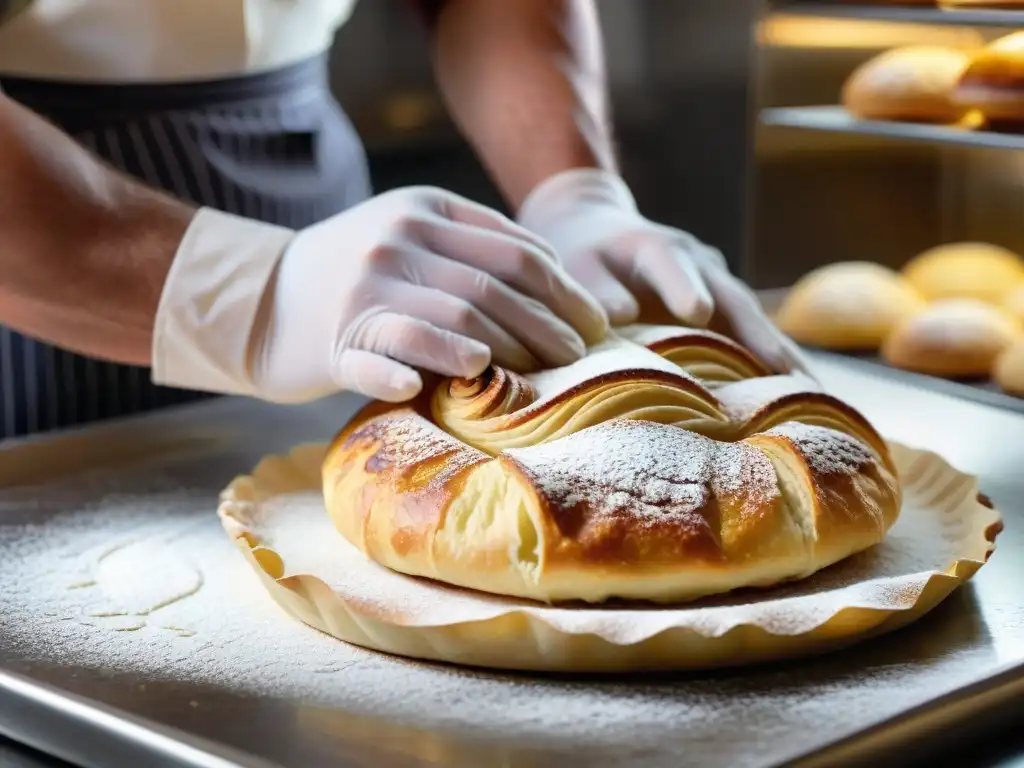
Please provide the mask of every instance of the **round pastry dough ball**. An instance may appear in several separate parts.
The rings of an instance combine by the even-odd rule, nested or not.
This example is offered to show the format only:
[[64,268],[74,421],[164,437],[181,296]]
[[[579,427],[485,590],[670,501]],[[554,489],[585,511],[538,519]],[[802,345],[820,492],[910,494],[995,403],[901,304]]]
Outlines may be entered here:
[[962,121],[971,109],[953,101],[953,91],[970,61],[970,55],[967,51],[937,46],[916,45],[895,48],[880,54],[861,65],[849,76],[843,86],[842,101],[849,112],[858,117],[869,119],[951,124]]
[[977,378],[989,376],[996,358],[1008,347],[1022,337],[1021,325],[998,308],[975,299],[954,298],[936,301],[920,313],[903,321],[893,331],[882,346],[882,355],[894,367],[947,378]]
[[868,262],[843,262],[819,268],[807,274],[795,284],[776,315],[778,326],[798,342],[824,348],[847,350],[876,350],[897,323],[923,309],[926,304],[922,298],[897,272],[880,265]]
[[976,242],[966,242],[939,246],[928,250],[910,260],[902,270],[904,277],[928,300],[951,298],[972,298],[998,305],[1002,303],[1006,294],[1024,281],[1024,262],[1013,252],[995,245]]
[[1024,324],[1024,283],[1020,283],[1013,289],[1006,294],[1002,303],[1003,310],[1023,324]]
[[1019,339],[1003,351],[996,360],[992,373],[993,380],[1005,391],[1016,396],[1024,397],[1024,339]]

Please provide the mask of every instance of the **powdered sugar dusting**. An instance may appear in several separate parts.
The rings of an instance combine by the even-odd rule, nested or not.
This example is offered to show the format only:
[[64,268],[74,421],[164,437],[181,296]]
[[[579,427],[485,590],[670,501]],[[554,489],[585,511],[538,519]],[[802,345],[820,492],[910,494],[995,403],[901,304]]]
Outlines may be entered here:
[[796,445],[814,471],[821,474],[856,474],[875,460],[867,448],[858,440],[844,433],[829,428],[795,422],[787,422],[767,431],[766,434],[786,437]]
[[642,324],[634,324],[617,330],[618,335],[636,344],[647,346],[670,339],[690,337],[715,339],[731,346],[736,344],[725,336],[706,329]]
[[969,350],[979,345],[986,348],[994,344],[1008,344],[1018,332],[1011,318],[997,308],[974,299],[956,298],[936,301],[925,310],[914,317],[901,329],[901,333],[916,339],[925,346],[941,348],[951,347]]
[[778,495],[777,481],[771,463],[757,450],[741,444],[723,443],[671,426],[640,421],[618,420],[595,426],[555,442],[505,452],[530,473],[541,492],[554,504],[568,508],[582,504],[608,515],[639,519],[690,518],[699,523],[702,508],[714,494],[744,492],[754,504],[767,502]]
[[727,416],[734,421],[746,421],[762,408],[783,397],[795,394],[820,392],[820,387],[808,376],[798,373],[748,379],[724,385],[716,389],[714,393],[723,407]]
[[486,454],[470,446],[411,409],[401,409],[376,418],[350,436],[349,441],[355,441],[367,435],[381,443],[375,458],[377,467],[391,466],[399,470],[410,468],[426,461],[446,456],[443,468],[432,480],[432,484],[442,484],[449,478],[467,468],[488,458]]

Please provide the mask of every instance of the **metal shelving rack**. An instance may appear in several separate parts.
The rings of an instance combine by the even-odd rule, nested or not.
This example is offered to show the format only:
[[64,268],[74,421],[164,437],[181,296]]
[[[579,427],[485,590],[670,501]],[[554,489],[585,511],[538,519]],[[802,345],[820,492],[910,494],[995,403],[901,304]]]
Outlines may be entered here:
[[885,137],[894,140],[910,141],[993,149],[1009,149],[1024,150],[1024,135],[999,133],[922,124],[902,123],[858,119],[850,115],[842,106],[832,105],[817,106],[768,108],[760,112],[760,124],[797,129]]
[[[901,142],[918,142],[932,145],[997,150],[1024,151],[1024,134],[1014,134],[940,126],[856,119],[839,104],[764,108],[757,113],[757,120],[761,125],[788,129],[874,137]],[[1024,11],[1002,10],[959,11],[935,8],[873,4],[815,2],[811,0],[790,0],[786,2],[769,3],[771,13],[821,18],[986,28],[1024,29]],[[1024,413],[1024,399],[1005,395],[989,382],[974,384],[957,382],[894,369],[875,356],[854,358],[839,354],[857,367],[866,368],[881,376],[907,381],[926,388],[983,404]],[[818,352],[834,358],[836,353]]]
[[866,4],[805,2],[794,0],[786,3],[778,3],[775,10],[789,14],[828,18],[851,19],[980,27],[1021,27],[1024,12],[1018,11],[984,10],[970,11],[950,10],[917,6],[879,5]]

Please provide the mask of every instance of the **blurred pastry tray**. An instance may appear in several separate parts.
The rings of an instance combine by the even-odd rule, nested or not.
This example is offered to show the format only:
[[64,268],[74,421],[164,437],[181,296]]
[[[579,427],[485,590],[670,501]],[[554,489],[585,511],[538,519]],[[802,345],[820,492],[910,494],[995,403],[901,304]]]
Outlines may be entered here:
[[[805,347],[805,351],[815,357],[842,364],[862,373],[909,386],[923,389],[987,406],[1024,414],[1024,398],[1015,397],[1002,392],[994,383],[987,381],[966,382],[949,380],[894,368],[876,354],[853,354],[828,351],[815,348]],[[758,291],[758,296],[767,314],[772,315],[782,302],[789,289],[771,289]]]
[[[1024,150],[1024,135],[926,124],[856,119],[840,105],[819,106],[786,107],[766,108],[760,112],[759,120],[762,125],[795,129],[879,137],[895,140],[1006,150],[1007,149]],[[1024,12],[1018,14],[1020,24],[1024,27]]]
[[1024,10],[952,10],[935,7],[917,6],[902,6],[895,4],[879,4],[803,2],[793,1],[774,3],[773,12],[828,18],[871,20],[911,23],[999,27],[1024,27]]

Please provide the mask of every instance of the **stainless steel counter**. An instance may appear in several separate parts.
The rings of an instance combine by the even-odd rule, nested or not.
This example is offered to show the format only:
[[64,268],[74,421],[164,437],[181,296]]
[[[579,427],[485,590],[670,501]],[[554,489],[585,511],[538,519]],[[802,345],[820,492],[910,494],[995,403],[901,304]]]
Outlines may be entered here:
[[[879,748],[892,763],[895,749],[913,747],[925,758],[948,746],[945,737],[963,738],[1012,714],[1024,688],[1024,530],[1024,417],[869,376],[823,357],[818,370],[828,386],[863,410],[888,436],[937,451],[959,467],[980,475],[982,487],[1004,514],[1007,525],[993,559],[974,580],[917,625],[842,652],[790,663],[702,674],[588,678],[495,674],[414,663],[336,646],[353,664],[341,664],[317,688],[254,695],[252,683],[305,662],[284,648],[265,647],[244,681],[189,681],[187,660],[167,660],[162,668],[142,664],[145,648],[139,647],[139,670],[122,657],[114,669],[45,640],[69,615],[40,616],[32,643],[12,627],[0,634],[1,667],[19,677],[0,677],[0,731],[83,765],[283,765],[531,765],[755,766],[803,758],[805,765],[840,765],[844,759],[866,760]],[[328,437],[357,403],[344,397],[304,408],[276,408],[240,400],[223,400],[84,432],[55,456],[48,439],[37,439],[31,454],[0,452],[0,483],[9,488],[17,478],[34,479],[98,464],[116,466],[149,452],[151,460],[174,464],[173,477],[189,486],[198,521],[214,530],[216,494],[234,472],[246,471],[260,456],[304,440]],[[59,500],[49,500],[32,513],[43,519],[61,515]],[[27,512],[0,503],[0,528]],[[242,579],[233,588],[259,591],[257,584]],[[142,475],[139,469],[124,474],[128,486]],[[0,592],[0,619],[11,614],[2,610],[10,595]],[[837,753],[820,751],[849,738]],[[0,578],[4,578],[5,556],[0,545]],[[996,685],[985,682],[1002,670]],[[32,681],[53,687],[35,690]]]

